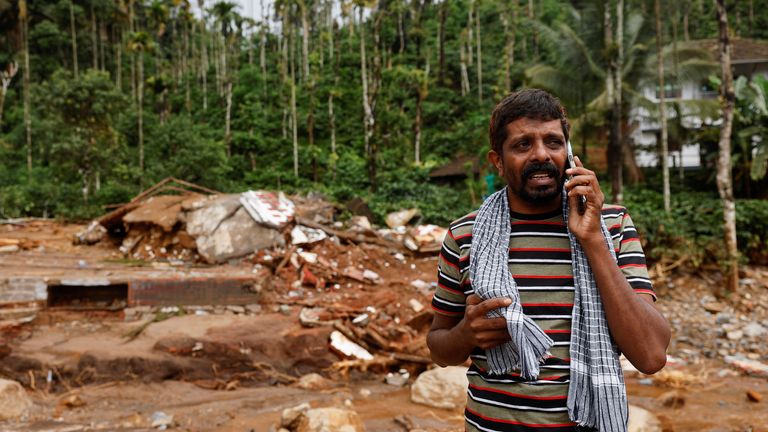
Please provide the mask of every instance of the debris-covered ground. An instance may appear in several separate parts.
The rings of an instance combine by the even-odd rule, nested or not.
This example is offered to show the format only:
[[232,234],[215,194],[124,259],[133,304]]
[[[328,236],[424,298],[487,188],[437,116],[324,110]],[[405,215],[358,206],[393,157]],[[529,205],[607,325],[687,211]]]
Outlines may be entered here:
[[[250,211],[261,202],[243,195],[207,195],[213,191],[199,191],[192,195],[158,195],[116,210],[103,228],[46,221],[10,221],[0,226],[0,379],[0,417],[7,418],[0,429],[21,431],[150,430],[158,429],[248,431],[313,431],[326,421],[371,431],[462,430],[462,370],[433,368],[424,341],[431,318],[429,304],[435,281],[435,245],[441,234],[439,227],[408,225],[416,214],[410,210],[391,217],[391,228],[377,229],[360,215],[342,223],[335,220],[338,210],[318,198],[292,198],[293,212],[285,221],[271,224],[257,223]],[[768,431],[768,276],[768,268],[745,268],[740,293],[722,300],[712,295],[720,281],[716,272],[693,275],[654,271],[659,304],[674,328],[668,368],[648,378],[627,369],[630,403],[655,415],[643,420],[643,410],[633,409],[633,422],[645,423],[646,430],[685,431]],[[446,386],[437,388],[430,381],[437,372]],[[279,208],[280,196],[261,195]],[[248,234],[256,224],[261,231],[257,239]]]

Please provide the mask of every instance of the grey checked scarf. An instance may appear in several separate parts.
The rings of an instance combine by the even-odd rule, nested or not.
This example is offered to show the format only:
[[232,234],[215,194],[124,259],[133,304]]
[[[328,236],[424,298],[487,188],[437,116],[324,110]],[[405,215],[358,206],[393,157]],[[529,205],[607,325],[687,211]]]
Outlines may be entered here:
[[[570,382],[567,403],[570,418],[580,426],[596,428],[602,432],[623,432],[627,430],[628,412],[626,390],[617,350],[611,339],[600,295],[585,253],[573,234],[568,231],[571,247],[575,290],[570,347]],[[537,380],[540,371],[539,366],[549,354],[553,342],[532,319],[523,314],[518,289],[508,267],[508,250],[511,231],[507,189],[505,188],[490,196],[478,210],[473,229],[473,239],[470,251],[470,279],[476,294],[483,299],[506,297],[512,299],[512,305],[489,312],[489,317],[504,317],[512,341],[486,351],[491,374],[503,374],[517,369],[525,380]],[[608,248],[615,259],[612,240],[601,218],[602,231]],[[563,218],[568,226],[568,197],[563,191]]]

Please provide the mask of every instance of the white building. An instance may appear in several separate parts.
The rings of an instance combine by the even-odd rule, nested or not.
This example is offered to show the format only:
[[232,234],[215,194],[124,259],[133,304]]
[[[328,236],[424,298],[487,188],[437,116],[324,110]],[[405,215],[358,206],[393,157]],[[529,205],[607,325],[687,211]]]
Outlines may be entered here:
[[[634,107],[630,115],[632,125],[630,137],[635,142],[637,163],[641,167],[652,167],[659,166],[658,157],[658,143],[660,136],[660,124],[645,107]],[[720,117],[710,118],[701,118],[696,115],[686,115],[685,102],[706,99],[716,100],[718,96],[716,89],[712,89],[707,82],[697,82],[687,81],[678,86],[666,85],[665,98],[668,103],[667,118],[674,118],[677,114],[671,109],[670,102],[680,102],[681,110],[683,115],[681,124],[685,129],[693,131],[705,124],[718,125],[721,121]],[[768,41],[750,39],[732,38],[732,62],[735,79],[741,76],[751,77],[760,74],[768,78]],[[698,142],[689,141],[680,143],[670,140],[669,167],[679,169],[681,158],[683,168],[696,168],[701,166],[701,152]],[[678,43],[680,47],[688,47],[702,49],[709,52],[713,61],[717,61],[719,49],[717,38]],[[658,105],[658,86],[642,89],[643,96]]]

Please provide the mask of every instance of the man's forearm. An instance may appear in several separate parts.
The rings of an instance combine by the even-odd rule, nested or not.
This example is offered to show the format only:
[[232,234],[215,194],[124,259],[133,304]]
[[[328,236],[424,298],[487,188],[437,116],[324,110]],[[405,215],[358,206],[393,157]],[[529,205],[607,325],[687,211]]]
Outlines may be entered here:
[[458,325],[450,329],[435,329],[430,331],[427,336],[427,342],[432,360],[440,366],[449,366],[462,364],[466,361],[474,347],[467,343],[459,333]]
[[668,323],[661,313],[650,303],[634,292],[608,250],[603,238],[599,237],[582,244],[588,259],[598,286],[611,333],[619,348],[635,367],[643,373],[653,373],[661,369],[666,362],[666,351],[670,338],[670,331]]

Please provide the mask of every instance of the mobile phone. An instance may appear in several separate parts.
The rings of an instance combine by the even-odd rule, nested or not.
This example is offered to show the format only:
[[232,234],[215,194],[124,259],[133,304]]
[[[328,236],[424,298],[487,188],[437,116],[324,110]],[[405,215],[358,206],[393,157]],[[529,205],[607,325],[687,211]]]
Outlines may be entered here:
[[[574,160],[573,152],[570,140],[567,140],[567,156],[569,165],[572,169],[576,168]],[[585,214],[586,209],[586,196],[580,196],[579,198],[577,211],[581,215]],[[569,176],[569,180],[573,177]]]

